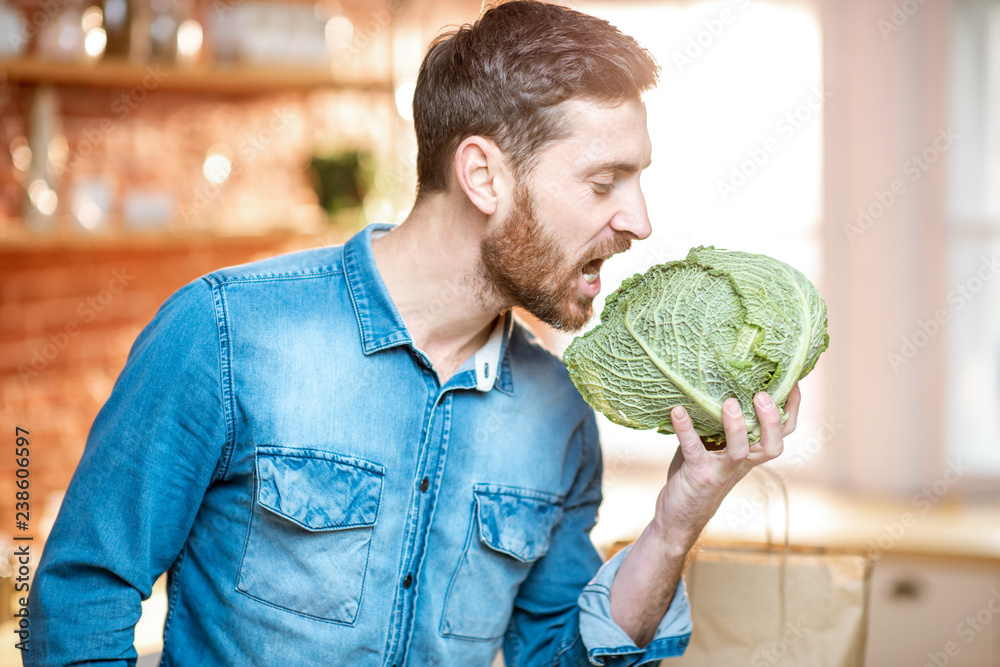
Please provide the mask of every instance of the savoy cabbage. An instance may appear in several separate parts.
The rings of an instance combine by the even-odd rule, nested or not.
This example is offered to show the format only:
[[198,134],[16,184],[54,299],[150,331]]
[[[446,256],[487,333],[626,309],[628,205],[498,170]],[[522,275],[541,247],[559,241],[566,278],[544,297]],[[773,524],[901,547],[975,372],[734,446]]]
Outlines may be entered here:
[[663,433],[673,433],[669,413],[676,404],[685,406],[698,433],[711,444],[723,441],[722,402],[730,396],[740,400],[751,443],[760,439],[760,430],[751,399],[758,391],[766,390],[781,407],[796,382],[810,372],[828,345],[826,306],[816,287],[796,269],[768,256],[697,246],[682,260],[659,265],[626,280],[607,298],[600,325],[573,341],[563,356],[571,378],[585,400],[615,423],[637,429],[657,428]]

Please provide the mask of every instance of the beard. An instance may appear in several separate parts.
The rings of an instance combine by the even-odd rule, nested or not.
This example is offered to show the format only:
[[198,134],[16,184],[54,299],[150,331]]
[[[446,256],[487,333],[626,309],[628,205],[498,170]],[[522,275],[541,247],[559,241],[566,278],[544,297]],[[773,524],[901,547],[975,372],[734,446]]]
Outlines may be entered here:
[[572,332],[581,329],[593,316],[593,300],[579,291],[578,282],[582,271],[591,261],[627,250],[631,245],[631,237],[618,231],[613,238],[598,243],[575,262],[562,250],[557,242],[536,218],[534,202],[525,184],[519,181],[513,193],[513,210],[500,228],[487,235],[481,243],[481,276],[504,304],[521,307],[542,321],[560,330]]

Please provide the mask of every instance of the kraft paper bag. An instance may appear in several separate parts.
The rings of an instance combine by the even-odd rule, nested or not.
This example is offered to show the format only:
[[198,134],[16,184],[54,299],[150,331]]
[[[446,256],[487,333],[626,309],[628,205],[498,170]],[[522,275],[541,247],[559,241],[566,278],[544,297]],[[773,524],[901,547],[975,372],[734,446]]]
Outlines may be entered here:
[[662,667],[732,667],[740,665],[751,667],[859,667],[863,665],[866,638],[868,597],[871,563],[861,555],[815,552],[807,553],[762,547],[756,549],[715,547],[699,550],[690,565],[685,579],[692,611],[693,629],[691,641],[683,657],[662,661]]
[[766,545],[720,546],[697,549],[684,577],[691,607],[693,627],[691,641],[683,657],[661,662],[662,667],[735,667],[863,667],[866,641],[871,562],[859,554],[833,552],[818,548],[790,548],[789,539],[788,491],[781,477],[765,466],[758,466],[750,477],[757,480],[769,503],[773,495],[779,495],[784,511],[783,546],[774,545],[771,524],[766,524]]

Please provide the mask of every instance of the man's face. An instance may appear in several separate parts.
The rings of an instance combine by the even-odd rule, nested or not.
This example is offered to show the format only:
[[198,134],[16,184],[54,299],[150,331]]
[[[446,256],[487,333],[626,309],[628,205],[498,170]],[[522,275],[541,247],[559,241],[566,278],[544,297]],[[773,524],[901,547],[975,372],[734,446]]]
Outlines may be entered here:
[[651,147],[646,125],[645,107],[638,101],[628,101],[616,107],[582,100],[564,102],[565,122],[572,128],[570,136],[546,147],[528,178],[515,184],[512,207],[502,224],[488,232],[481,245],[483,275],[502,297],[556,328],[572,332],[583,327],[593,315],[593,300],[601,290],[599,271],[605,259],[629,248],[633,239],[645,239],[651,232],[638,175],[649,164]]

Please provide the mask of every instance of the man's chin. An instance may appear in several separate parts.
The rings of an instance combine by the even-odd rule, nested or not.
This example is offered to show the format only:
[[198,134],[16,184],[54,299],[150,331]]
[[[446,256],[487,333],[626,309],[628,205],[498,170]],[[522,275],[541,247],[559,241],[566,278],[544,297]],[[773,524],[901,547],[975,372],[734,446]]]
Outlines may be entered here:
[[543,322],[562,332],[575,333],[579,331],[589,323],[593,316],[593,300],[582,297],[574,303],[569,304],[555,312],[531,313]]

